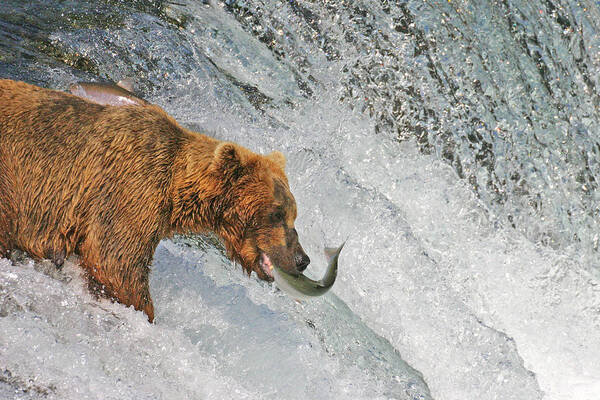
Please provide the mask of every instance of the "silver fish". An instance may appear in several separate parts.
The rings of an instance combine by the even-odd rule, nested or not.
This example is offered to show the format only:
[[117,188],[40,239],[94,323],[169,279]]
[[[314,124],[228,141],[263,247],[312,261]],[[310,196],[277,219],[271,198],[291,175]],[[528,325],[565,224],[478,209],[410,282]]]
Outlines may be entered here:
[[124,106],[127,105],[146,105],[148,103],[131,92],[132,87],[131,84],[125,81],[121,81],[115,85],[114,83],[91,82],[80,82],[69,85],[69,92],[74,95],[102,105]]
[[298,299],[306,299],[323,295],[332,287],[337,277],[338,263],[339,255],[345,244],[345,242],[337,248],[325,248],[325,253],[328,259],[328,266],[325,275],[321,280],[317,281],[310,279],[302,274],[298,275],[292,275],[283,270],[276,265],[270,264],[273,274],[277,286],[293,298]]

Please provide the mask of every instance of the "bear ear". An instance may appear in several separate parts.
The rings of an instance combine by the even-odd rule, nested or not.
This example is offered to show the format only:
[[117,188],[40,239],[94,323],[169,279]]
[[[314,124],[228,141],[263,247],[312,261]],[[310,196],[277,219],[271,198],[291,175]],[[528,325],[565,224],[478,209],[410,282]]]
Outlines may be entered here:
[[223,172],[228,171],[233,171],[237,170],[243,166],[246,160],[246,155],[240,147],[233,143],[225,142],[217,146],[214,152],[213,166],[216,169]]
[[286,158],[285,157],[282,153],[278,151],[274,151],[266,156],[268,158],[272,161],[276,163],[281,169],[285,171],[286,162]]

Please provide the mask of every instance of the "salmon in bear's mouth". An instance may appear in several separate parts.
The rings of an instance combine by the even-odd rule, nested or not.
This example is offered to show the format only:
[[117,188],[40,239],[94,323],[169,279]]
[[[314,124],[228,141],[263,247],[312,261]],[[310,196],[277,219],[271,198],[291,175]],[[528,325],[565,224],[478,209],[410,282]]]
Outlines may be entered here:
[[262,272],[267,276],[269,281],[273,281],[274,280],[273,269],[273,265],[269,257],[262,250],[260,253],[259,266]]
[[278,288],[279,288],[295,299],[303,299],[320,296],[326,293],[333,285],[337,276],[339,254],[344,247],[344,243],[337,248],[325,248],[325,254],[328,260],[328,265],[325,274],[321,280],[313,280],[301,274],[295,274],[287,272],[279,267],[263,252],[260,253],[260,257],[259,264],[262,271],[270,278],[276,282]]

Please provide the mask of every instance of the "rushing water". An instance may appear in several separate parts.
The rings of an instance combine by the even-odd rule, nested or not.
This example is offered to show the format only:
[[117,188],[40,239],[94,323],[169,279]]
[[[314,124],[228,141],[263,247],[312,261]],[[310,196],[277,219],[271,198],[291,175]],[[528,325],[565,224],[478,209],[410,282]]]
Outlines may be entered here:
[[161,242],[154,258],[151,287],[157,313],[155,325],[147,324],[142,313],[90,297],[73,259],[59,273],[45,263],[0,261],[0,398],[80,398],[419,399],[558,399],[593,400],[600,398],[600,263],[597,226],[600,218],[600,137],[598,133],[600,68],[600,8],[596,1],[519,0],[477,1],[293,1],[32,1],[4,0],[0,5],[0,75],[62,90],[75,80],[134,80],[141,95],[165,109],[188,127],[238,142],[260,153],[280,149],[288,156],[287,173],[299,206],[298,231],[313,261],[307,274],[321,275],[325,261],[321,250],[349,238],[341,258],[338,282],[326,297],[300,305],[229,263],[211,239],[190,237]]

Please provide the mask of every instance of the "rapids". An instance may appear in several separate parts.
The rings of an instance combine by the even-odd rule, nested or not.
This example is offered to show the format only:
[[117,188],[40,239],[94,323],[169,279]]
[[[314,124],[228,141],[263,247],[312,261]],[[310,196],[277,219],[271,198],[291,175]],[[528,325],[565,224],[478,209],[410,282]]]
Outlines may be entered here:
[[297,399],[506,399],[593,400],[600,398],[600,352],[599,161],[600,8],[596,1],[554,0],[264,1],[138,0],[3,0],[0,4],[0,76],[64,90],[74,81],[132,79],[143,98],[159,105],[187,127],[242,144],[258,152],[283,151],[288,157],[287,174],[300,211],[296,224],[303,245],[313,261],[305,273],[313,278],[322,276],[326,262],[321,249],[348,240],[340,258],[338,278],[332,290],[320,299],[297,303],[272,286],[248,276],[224,257],[221,246],[209,237],[179,237],[161,242],[152,265],[151,289],[156,309],[156,324],[149,325],[142,314],[118,304],[95,300],[88,292],[73,258],[58,272],[46,262],[0,260],[0,399],[180,399],[184,398]]

